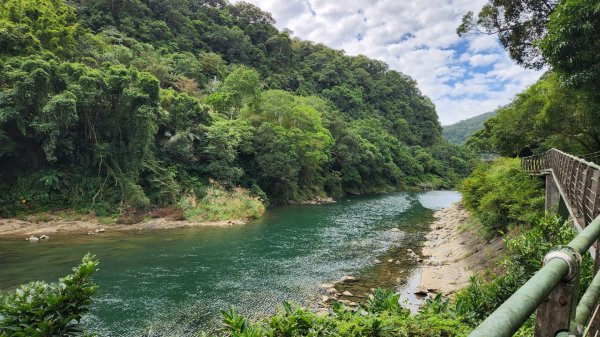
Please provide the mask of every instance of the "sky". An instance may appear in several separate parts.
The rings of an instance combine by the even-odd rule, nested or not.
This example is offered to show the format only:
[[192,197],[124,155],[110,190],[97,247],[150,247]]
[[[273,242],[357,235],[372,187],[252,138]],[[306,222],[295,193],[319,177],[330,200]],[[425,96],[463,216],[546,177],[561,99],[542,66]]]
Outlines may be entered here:
[[495,36],[473,35],[461,38],[457,36],[456,29],[465,13],[470,10],[476,12],[488,1],[484,0],[245,0],[272,14],[280,30],[286,28],[293,32],[293,36],[324,44],[332,48],[344,50],[347,55],[363,55],[386,62],[393,69],[408,75],[416,80],[421,91],[434,101],[442,125],[446,125],[493,110],[510,102],[515,95],[537,81],[543,71],[528,70],[519,66],[512,61]]

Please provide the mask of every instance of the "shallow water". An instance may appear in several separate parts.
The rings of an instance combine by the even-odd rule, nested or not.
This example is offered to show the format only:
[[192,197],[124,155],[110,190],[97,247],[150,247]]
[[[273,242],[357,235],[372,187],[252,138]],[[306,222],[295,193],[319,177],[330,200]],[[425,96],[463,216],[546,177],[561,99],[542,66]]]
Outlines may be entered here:
[[[219,310],[235,305],[240,312],[256,317],[271,312],[284,300],[291,300],[304,305],[312,305],[318,293],[318,284],[337,280],[344,275],[360,275],[361,282],[350,287],[354,294],[374,286],[400,287],[411,277],[416,264],[405,257],[406,247],[417,250],[432,220],[433,210],[446,207],[460,199],[460,194],[450,191],[434,191],[419,193],[397,193],[346,198],[334,204],[285,206],[268,210],[262,218],[247,225],[224,228],[202,228],[155,231],[138,234],[110,234],[56,238],[37,243],[15,240],[0,240],[0,289],[10,289],[21,283],[38,279],[51,281],[69,272],[87,251],[99,256],[101,264],[94,280],[101,286],[90,314],[86,318],[87,326],[101,336],[197,336],[199,332],[211,330],[218,326],[220,317]],[[400,263],[386,264],[390,256]],[[394,227],[400,228],[401,232],[389,232]]]

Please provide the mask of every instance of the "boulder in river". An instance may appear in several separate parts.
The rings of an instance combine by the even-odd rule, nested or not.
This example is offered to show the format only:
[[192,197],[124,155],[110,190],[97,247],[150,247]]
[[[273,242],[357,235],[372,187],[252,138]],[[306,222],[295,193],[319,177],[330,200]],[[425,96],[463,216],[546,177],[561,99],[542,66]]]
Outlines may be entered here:
[[40,238],[42,240],[46,240],[50,238],[48,235],[41,235]]
[[350,297],[354,295],[352,293],[348,291],[345,291],[341,294],[345,296],[350,296]]
[[357,281],[357,278],[352,276],[346,275],[347,276],[343,276],[340,280],[340,282],[344,283],[348,283]]
[[35,242],[39,241],[39,238],[35,236],[31,236],[28,238],[26,239],[31,242]]
[[330,283],[324,283],[319,285],[320,288],[325,289],[334,288],[335,286],[334,284]]
[[95,230],[95,233],[101,233],[105,232],[105,229],[103,228],[99,228]]

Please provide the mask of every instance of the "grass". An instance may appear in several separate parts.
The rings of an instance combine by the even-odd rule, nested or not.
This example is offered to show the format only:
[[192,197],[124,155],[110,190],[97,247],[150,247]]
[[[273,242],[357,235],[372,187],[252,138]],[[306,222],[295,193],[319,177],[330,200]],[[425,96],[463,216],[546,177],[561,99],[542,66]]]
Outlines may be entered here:
[[238,219],[255,219],[260,217],[265,211],[265,207],[259,198],[251,196],[248,190],[238,187],[228,190],[217,184],[213,183],[208,189],[206,195],[202,199],[198,200],[192,196],[188,196],[181,199],[178,205],[184,213],[184,217],[188,220],[195,221],[220,221]]

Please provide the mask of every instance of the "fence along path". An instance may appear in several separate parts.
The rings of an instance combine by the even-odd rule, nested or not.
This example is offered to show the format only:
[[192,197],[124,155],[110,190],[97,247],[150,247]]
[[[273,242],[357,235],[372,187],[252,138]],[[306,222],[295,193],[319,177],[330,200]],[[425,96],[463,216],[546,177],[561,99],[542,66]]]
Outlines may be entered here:
[[597,217],[600,215],[600,166],[556,149],[552,149],[542,154],[529,157],[523,158],[521,162],[522,170],[529,173],[536,174],[552,174],[560,190],[570,214],[574,219],[579,230],[583,229]]
[[[552,149],[543,154],[522,159],[521,166],[523,171],[533,174],[546,176],[546,209],[551,204],[558,209],[561,198],[580,233],[568,245],[555,248],[544,257],[544,266],[471,333],[469,337],[508,337],[513,335],[532,314],[536,313],[534,337],[600,337],[600,258],[600,166],[556,149]],[[583,296],[579,297],[580,275],[582,256],[589,251],[595,259],[595,267],[592,281]]]

